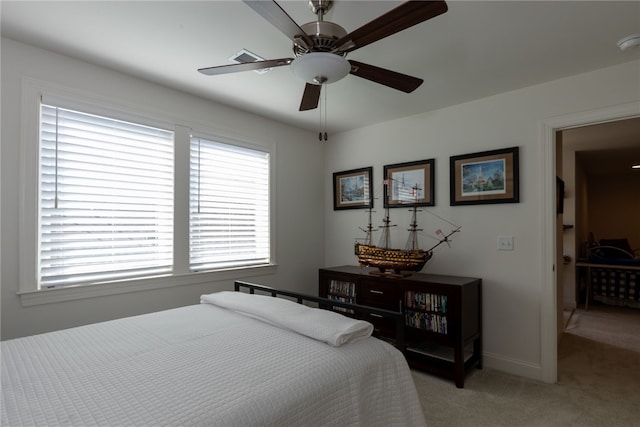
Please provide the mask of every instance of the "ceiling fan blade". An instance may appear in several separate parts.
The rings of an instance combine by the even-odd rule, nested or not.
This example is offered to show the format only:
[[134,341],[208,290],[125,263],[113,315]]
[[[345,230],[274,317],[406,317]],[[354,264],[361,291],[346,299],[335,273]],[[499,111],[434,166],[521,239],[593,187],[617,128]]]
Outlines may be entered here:
[[304,42],[310,50],[313,46],[313,41],[288,14],[281,8],[279,4],[274,1],[258,0],[242,0],[251,8],[269,22],[290,39],[295,42]]
[[271,68],[288,65],[293,61],[293,58],[283,58],[279,59],[270,60],[224,65],[198,69],[199,72],[206,75],[217,75],[233,73],[237,72],[258,70],[267,68]]
[[445,1],[408,1],[350,33],[337,41],[335,51],[342,52],[350,52],[354,50],[365,46],[446,12],[448,7]]
[[420,86],[424,81],[421,79],[378,67],[356,61],[350,60],[351,68],[350,74],[408,93],[412,92]]
[[314,109],[318,107],[322,86],[313,84],[307,83],[305,87],[299,110],[300,111],[305,111]]

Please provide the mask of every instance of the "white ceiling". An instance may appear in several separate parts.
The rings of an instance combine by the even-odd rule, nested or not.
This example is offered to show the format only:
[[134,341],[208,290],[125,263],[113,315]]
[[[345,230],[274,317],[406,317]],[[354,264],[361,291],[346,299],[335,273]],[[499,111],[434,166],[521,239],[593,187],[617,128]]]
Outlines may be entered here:
[[640,174],[640,170],[631,168],[635,165],[640,165],[640,117],[626,119],[587,126],[562,131],[562,140],[563,148],[571,149],[576,152],[576,160],[589,176],[631,174]]
[[[351,53],[348,58],[422,78],[426,83],[409,95],[350,75],[327,87],[328,131],[336,132],[412,115],[527,86],[640,58],[640,48],[622,52],[616,46],[616,40],[633,33],[640,33],[640,1],[449,1],[447,13]],[[292,57],[291,44],[287,38],[241,1],[43,1],[1,1],[1,29],[4,36],[118,70],[302,128],[318,131],[320,118],[318,110],[298,112],[304,84],[293,76],[288,67],[279,67],[261,75],[252,71],[220,76],[205,76],[197,72],[197,68],[228,64],[228,58],[244,48],[268,59]],[[398,1],[336,1],[325,20],[337,23],[350,32],[398,5]],[[298,24],[315,20],[305,1],[280,1],[281,5]]]

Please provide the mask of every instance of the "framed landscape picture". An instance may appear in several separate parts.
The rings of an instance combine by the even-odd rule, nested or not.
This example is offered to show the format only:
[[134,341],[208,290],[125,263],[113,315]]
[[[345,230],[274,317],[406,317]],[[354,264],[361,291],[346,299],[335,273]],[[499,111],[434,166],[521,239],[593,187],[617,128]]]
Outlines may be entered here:
[[503,203],[519,203],[519,147],[488,151],[450,157],[450,205],[488,204]]
[[341,172],[335,172],[333,175],[333,194],[334,210],[349,209],[364,209],[373,207],[373,190],[371,185],[372,179],[372,166],[359,169],[355,169]]
[[434,179],[435,159],[424,160],[388,165],[384,165],[384,207],[417,206],[435,206],[434,187]]

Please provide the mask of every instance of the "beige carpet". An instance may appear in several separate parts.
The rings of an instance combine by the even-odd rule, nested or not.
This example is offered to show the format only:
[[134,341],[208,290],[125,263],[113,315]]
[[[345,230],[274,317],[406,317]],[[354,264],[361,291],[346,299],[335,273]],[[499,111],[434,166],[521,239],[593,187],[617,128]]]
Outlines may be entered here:
[[[640,311],[618,308],[611,309],[598,307],[591,308],[585,313],[576,311],[568,322],[567,330],[560,341],[558,364],[559,379],[557,384],[550,385],[488,369],[474,370],[467,376],[464,389],[457,389],[451,381],[416,371],[412,372],[429,426],[510,426],[554,426],[597,427],[640,426],[640,347],[634,347],[640,333],[637,323],[640,318]],[[606,339],[609,343],[596,341],[592,338]]]
[[640,310],[628,308],[599,305],[592,305],[588,311],[576,309],[570,317],[566,328],[565,333],[581,337],[602,343],[613,345],[620,348],[624,348],[640,352]]

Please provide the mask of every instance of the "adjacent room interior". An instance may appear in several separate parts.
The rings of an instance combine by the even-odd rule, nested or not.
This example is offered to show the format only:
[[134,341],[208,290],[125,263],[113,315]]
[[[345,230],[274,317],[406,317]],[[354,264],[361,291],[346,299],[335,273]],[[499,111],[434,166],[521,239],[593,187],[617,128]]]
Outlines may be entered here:
[[[563,148],[564,203],[567,209],[563,212],[563,232],[564,278],[567,284],[564,288],[564,308],[573,308],[586,303],[586,269],[575,268],[576,261],[589,258],[594,246],[607,246],[594,255],[608,255],[612,258],[636,258],[640,239],[635,213],[640,202],[636,190],[639,183],[633,169],[634,161],[640,150],[640,120],[636,118],[616,121],[564,131],[560,137]],[[632,300],[629,304],[617,304],[635,306]]]
[[[631,118],[565,130],[558,137],[558,144],[562,144],[562,153],[564,190],[563,231],[559,238],[562,242],[563,264],[562,282],[558,287],[563,290],[563,329],[579,335],[599,343],[610,344],[635,351],[639,342],[633,331],[638,323],[633,311],[639,309],[636,301],[627,297],[635,294],[637,287],[627,288],[632,283],[624,283],[620,288],[620,280],[624,281],[629,271],[623,269],[633,262],[621,261],[628,265],[614,266],[618,269],[600,270],[591,271],[583,264],[588,263],[590,252],[594,246],[615,244],[628,245],[624,250],[637,259],[640,229],[636,214],[640,206],[639,179],[632,168],[634,161],[640,154],[640,118]],[[598,278],[591,276],[598,273],[610,275],[614,282],[609,293],[594,296],[588,286],[597,286]],[[611,258],[630,257],[614,248],[604,248],[612,253]],[[599,356],[606,360],[609,353],[605,352]]]

